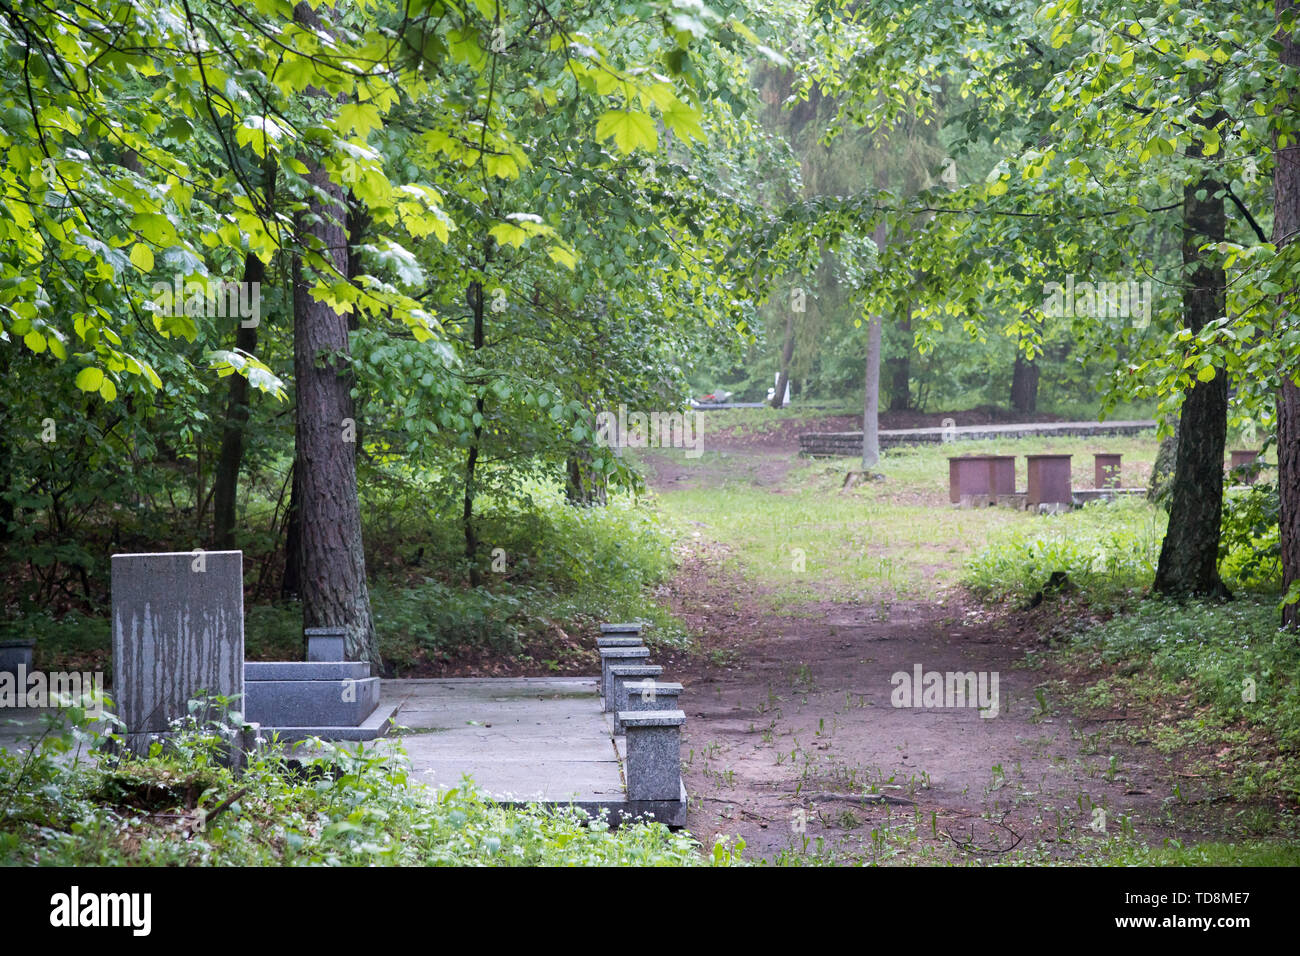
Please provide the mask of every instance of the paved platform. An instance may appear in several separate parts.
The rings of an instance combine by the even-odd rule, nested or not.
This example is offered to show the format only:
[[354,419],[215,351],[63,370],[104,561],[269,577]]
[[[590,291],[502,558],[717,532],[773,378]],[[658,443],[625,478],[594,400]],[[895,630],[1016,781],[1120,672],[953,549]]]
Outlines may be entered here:
[[440,788],[456,787],[468,775],[478,788],[501,803],[511,805],[531,803],[573,804],[594,815],[604,811],[614,824],[634,816],[646,816],[676,827],[685,824],[685,791],[678,802],[629,803],[625,789],[623,738],[614,735],[612,717],[601,711],[597,678],[475,678],[432,680],[384,680],[380,708],[396,705],[396,728],[375,747],[399,741],[410,759],[413,778]]
[[[0,749],[15,753],[27,752],[33,739],[40,736],[45,728],[44,715],[57,715],[57,708],[0,708]],[[80,756],[86,758],[84,752]],[[70,754],[67,759],[73,759]]]

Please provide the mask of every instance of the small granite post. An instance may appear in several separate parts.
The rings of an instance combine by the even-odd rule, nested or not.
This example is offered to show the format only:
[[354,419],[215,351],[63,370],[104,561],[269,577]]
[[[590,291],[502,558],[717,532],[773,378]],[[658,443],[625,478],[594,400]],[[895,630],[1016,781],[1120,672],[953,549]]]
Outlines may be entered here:
[[1121,486],[1122,463],[1122,455],[1110,453],[1094,453],[1094,487],[1098,489],[1117,488]]
[[600,648],[601,666],[601,693],[604,700],[604,709],[611,712],[614,708],[614,686],[610,668],[615,665],[642,664],[647,663],[650,651],[644,647],[613,647],[615,648]]
[[[125,723],[122,732],[127,750],[146,753],[151,741],[171,730],[171,721],[188,716],[190,700],[204,696],[235,698],[228,707],[242,712],[244,652],[242,553],[238,551],[195,552],[112,555],[113,691],[116,715]],[[201,710],[195,717],[204,721],[214,715]]]
[[617,726],[617,711],[628,709],[626,685],[628,681],[651,679],[657,679],[663,672],[662,665],[638,664],[615,664],[610,667],[613,689],[612,706],[607,709],[615,714],[616,733],[622,733],[621,728]]
[[994,477],[995,469],[990,456],[984,455],[949,456],[949,485],[950,501],[954,504],[965,503],[969,505],[979,504],[984,505],[991,504],[995,498],[995,493],[992,483]]
[[1049,510],[1053,512],[1070,509],[1073,500],[1071,488],[1071,456],[1063,454],[1036,454],[1027,456],[1027,504],[1030,509],[1040,511]]
[[616,647],[632,647],[643,646],[642,638],[637,637],[613,636],[597,637],[597,644],[598,648]]
[[1237,472],[1240,468],[1246,484],[1253,484],[1258,480],[1259,474],[1258,458],[1259,450],[1243,449],[1230,450],[1230,471]]
[[685,723],[685,714],[680,710],[626,711],[618,714],[618,719],[626,731],[626,761],[627,795],[629,801],[679,801],[681,794],[680,728]]
[[345,649],[346,627],[317,627],[303,629],[307,647],[306,659],[309,662],[337,662],[346,660]]
[[627,680],[622,683],[620,709],[615,715],[615,735],[625,732],[618,718],[621,713],[661,710],[675,710],[679,708],[679,700],[682,684],[674,682],[661,682],[651,677],[641,680]]
[[604,623],[600,625],[602,636],[629,636],[640,637],[643,629],[643,624],[632,622],[630,623]]

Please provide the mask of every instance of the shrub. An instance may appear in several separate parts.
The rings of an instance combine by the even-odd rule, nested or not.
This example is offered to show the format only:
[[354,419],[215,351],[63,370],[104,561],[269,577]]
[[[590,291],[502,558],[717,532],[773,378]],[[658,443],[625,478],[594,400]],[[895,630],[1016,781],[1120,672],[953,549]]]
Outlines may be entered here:
[[1280,499],[1275,485],[1260,483],[1240,490],[1234,489],[1225,493],[1221,523],[1220,556],[1220,574],[1230,586],[1258,590],[1271,590],[1279,587],[1281,580],[1281,557],[1279,530]]
[[1167,516],[1141,499],[1122,498],[1112,501],[1095,501],[1076,511],[1036,519],[1034,523],[997,534],[988,545],[968,561],[962,580],[975,592],[992,600],[1024,598],[1042,589],[1054,572],[1066,572],[1071,583],[1087,593],[1092,600],[1105,601],[1150,585],[1153,578]]
[[469,783],[440,793],[409,779],[404,755],[325,744],[292,760],[276,748],[258,752],[241,775],[222,767],[218,753],[230,726],[183,721],[172,749],[115,761],[68,760],[68,753],[84,745],[99,749],[106,739],[95,731],[83,711],[58,712],[27,754],[0,752],[0,864],[65,865],[694,865],[739,863],[743,846],[718,846],[706,856],[691,837],[654,823],[636,823],[613,831],[601,820],[590,822],[576,808],[507,808],[494,804]]

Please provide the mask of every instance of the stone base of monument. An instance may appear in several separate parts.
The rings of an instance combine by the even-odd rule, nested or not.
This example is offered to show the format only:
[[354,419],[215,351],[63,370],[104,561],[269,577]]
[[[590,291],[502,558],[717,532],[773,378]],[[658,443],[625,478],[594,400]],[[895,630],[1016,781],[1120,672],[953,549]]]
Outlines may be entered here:
[[380,707],[380,678],[370,676],[370,664],[363,662],[331,661],[308,661],[304,662],[244,662],[245,689],[244,718],[260,725],[262,735],[268,739],[277,736],[284,743],[316,737],[326,740],[367,741],[383,735],[391,725],[395,707]]
[[1097,500],[1110,500],[1120,496],[1147,495],[1147,488],[1132,488],[1106,487],[1108,488],[1084,489],[1077,489],[1072,491],[1072,500],[1075,507]]
[[0,641],[0,672],[6,672],[16,675],[20,673],[29,674],[33,669],[33,659],[34,639],[20,639]]

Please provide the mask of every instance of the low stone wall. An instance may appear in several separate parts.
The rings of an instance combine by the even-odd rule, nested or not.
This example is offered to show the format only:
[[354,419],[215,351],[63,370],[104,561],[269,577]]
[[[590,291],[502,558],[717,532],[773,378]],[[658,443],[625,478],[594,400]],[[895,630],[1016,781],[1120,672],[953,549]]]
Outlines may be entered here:
[[[1079,437],[1132,435],[1155,429],[1156,421],[1116,421],[1112,422],[1031,423],[1007,425],[969,426],[891,430],[882,430],[877,434],[881,448],[895,447],[902,445],[1028,437]],[[799,435],[800,455],[807,457],[860,457],[862,452],[862,431],[849,432],[811,433]]]

